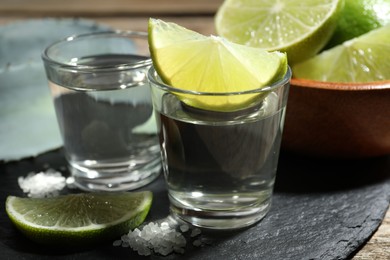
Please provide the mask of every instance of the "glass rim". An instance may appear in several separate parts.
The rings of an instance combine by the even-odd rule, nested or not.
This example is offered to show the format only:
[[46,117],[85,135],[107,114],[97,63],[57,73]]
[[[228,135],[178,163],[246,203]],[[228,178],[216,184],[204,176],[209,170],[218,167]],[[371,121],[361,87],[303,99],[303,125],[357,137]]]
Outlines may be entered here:
[[220,96],[241,95],[252,94],[268,92],[272,91],[281,87],[288,83],[291,79],[292,73],[290,66],[289,65],[287,71],[283,77],[279,80],[270,85],[259,87],[261,88],[252,89],[243,91],[227,92],[206,92],[180,89],[167,84],[163,82],[154,67],[155,66],[151,66],[148,71],[147,75],[150,82],[157,86],[159,88],[165,91],[174,92],[182,94],[198,95],[211,96]]
[[41,55],[42,60],[46,63],[65,69],[81,71],[85,71],[85,72],[101,70],[106,71],[113,71],[111,70],[119,71],[132,69],[146,67],[152,65],[152,61],[150,57],[144,60],[135,62],[123,63],[115,65],[85,65],[66,63],[61,62],[54,59],[48,54],[51,48],[63,43],[69,43],[73,41],[86,39],[87,38],[108,36],[115,37],[137,37],[140,39],[145,39],[148,43],[148,33],[144,32],[124,30],[108,30],[102,31],[89,33],[77,34],[69,36],[52,43],[46,47],[43,51]]

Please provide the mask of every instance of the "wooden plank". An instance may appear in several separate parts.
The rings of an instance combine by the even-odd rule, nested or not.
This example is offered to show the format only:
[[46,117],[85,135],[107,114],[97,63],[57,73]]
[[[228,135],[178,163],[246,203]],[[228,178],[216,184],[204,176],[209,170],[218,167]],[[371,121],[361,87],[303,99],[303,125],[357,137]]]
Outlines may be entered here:
[[[214,23],[214,17],[212,16],[207,17],[199,16],[184,17],[166,16],[157,15],[151,17],[164,19],[164,21],[174,22],[180,25],[203,34],[208,35],[215,34]],[[102,17],[94,18],[93,20],[100,24],[107,25],[114,29],[120,30],[147,31],[148,22],[149,16],[145,17],[130,17],[126,18],[114,17]],[[32,18],[30,17],[26,18],[22,16],[12,16],[8,17],[0,17],[0,25],[22,21],[26,21],[26,19],[41,19],[39,18]],[[90,19],[90,17],[84,17],[81,19]]]
[[1,0],[0,7],[0,16],[13,15],[22,13],[29,16],[43,16],[47,15],[54,16],[110,16],[114,15],[119,16],[139,16],[145,14],[174,14],[179,15],[198,14],[213,14],[224,1],[222,0],[137,0],[68,0],[64,1],[50,0]]
[[[152,17],[156,18],[160,18],[168,22],[173,22],[190,29],[206,35],[215,34],[214,23],[214,17],[201,17],[197,16],[191,17],[184,17],[164,16],[158,15]],[[148,21],[149,17],[122,18],[112,17],[109,18],[105,17],[103,18],[99,18],[93,19],[99,23],[108,25],[115,29],[124,30],[147,31]]]
[[375,233],[366,244],[351,260],[379,260],[390,259],[390,208],[389,208],[385,217],[382,223],[378,229]]

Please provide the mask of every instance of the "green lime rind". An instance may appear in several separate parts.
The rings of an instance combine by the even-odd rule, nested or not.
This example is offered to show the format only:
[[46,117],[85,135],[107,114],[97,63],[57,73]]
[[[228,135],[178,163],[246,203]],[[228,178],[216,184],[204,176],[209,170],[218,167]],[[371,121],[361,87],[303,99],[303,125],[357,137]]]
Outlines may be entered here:
[[308,60],[298,64],[292,67],[293,77],[298,78],[330,82],[361,82],[359,83],[390,80],[390,62],[388,58],[390,54],[390,25],[386,25],[361,36],[353,39],[326,51]]
[[276,1],[260,0],[256,1],[246,0],[226,0],[220,7],[217,12],[215,18],[216,33],[234,42],[271,51],[277,50],[287,53],[289,64],[292,65],[314,56],[322,49],[331,37],[336,28],[337,22],[344,4],[344,0],[335,0],[331,1],[325,0],[314,1],[310,0],[298,1]]
[[152,194],[149,190],[142,192],[127,192],[111,194],[101,193],[87,193],[66,195],[50,198],[24,198],[8,196],[6,202],[6,212],[13,224],[27,237],[37,243],[59,247],[79,247],[88,246],[114,239],[135,228],[143,223],[150,209],[152,201]]
[[336,29],[330,40],[324,49],[329,49],[344,42],[360,36],[371,31],[386,25],[390,23],[390,0],[345,0],[345,5],[338,20]]

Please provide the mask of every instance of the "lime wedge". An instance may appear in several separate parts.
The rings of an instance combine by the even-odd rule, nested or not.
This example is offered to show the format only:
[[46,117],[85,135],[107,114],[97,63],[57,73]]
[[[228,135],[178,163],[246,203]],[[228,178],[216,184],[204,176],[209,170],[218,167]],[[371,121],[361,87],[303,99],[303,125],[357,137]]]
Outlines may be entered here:
[[216,30],[218,34],[234,42],[268,50],[278,50],[287,52],[289,63],[293,64],[311,57],[317,53],[323,48],[334,32],[339,14],[343,6],[343,0],[302,0],[298,1],[284,0],[277,0],[273,1],[267,0],[226,0],[220,7],[215,17]]
[[6,202],[6,211],[10,219],[19,230],[32,240],[39,243],[58,246],[82,246],[89,245],[106,240],[113,239],[140,225],[144,220],[149,211],[152,200],[152,193],[148,191],[143,192],[103,193],[91,193],[73,194],[47,198],[24,198],[8,196]]
[[388,25],[372,31],[357,38],[343,43],[316,56],[293,67],[293,76],[296,78],[302,78],[320,81],[337,82],[366,82],[390,80],[390,62],[388,58],[390,54],[390,25]]
[[[154,66],[163,82],[179,89],[201,92],[216,93],[223,93],[240,92],[262,88],[284,77],[288,68],[286,54],[279,52],[270,52],[251,47],[235,44],[223,38],[215,36],[207,37],[196,32],[189,30],[174,23],[170,23],[150,18],[149,23],[149,46]],[[218,96],[218,98],[201,96],[195,97],[181,94],[182,101],[192,106],[199,108],[217,111],[231,111],[243,108],[262,95],[257,94],[234,96]]]

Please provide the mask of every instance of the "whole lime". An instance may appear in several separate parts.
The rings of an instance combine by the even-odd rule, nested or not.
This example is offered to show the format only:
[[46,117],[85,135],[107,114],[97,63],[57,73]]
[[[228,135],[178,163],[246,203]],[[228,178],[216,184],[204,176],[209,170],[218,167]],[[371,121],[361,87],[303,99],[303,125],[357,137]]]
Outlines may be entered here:
[[336,45],[364,34],[372,30],[390,23],[390,0],[345,0],[345,5],[342,11],[335,31],[331,39],[325,48],[328,49]]

